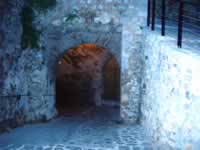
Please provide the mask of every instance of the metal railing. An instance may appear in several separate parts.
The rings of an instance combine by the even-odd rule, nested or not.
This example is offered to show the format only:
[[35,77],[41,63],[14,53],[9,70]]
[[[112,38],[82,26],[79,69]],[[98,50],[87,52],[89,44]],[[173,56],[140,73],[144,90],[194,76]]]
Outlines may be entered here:
[[[151,27],[151,30],[155,30],[156,20],[157,18],[160,22],[161,26],[161,35],[164,36],[166,35],[166,22],[169,21],[173,21],[177,27],[177,43],[178,47],[182,48],[183,38],[183,33],[184,27],[193,28],[196,30],[198,30],[200,33],[200,3],[195,3],[189,2],[182,0],[148,0],[147,11],[147,26]],[[196,8],[195,11],[192,9],[188,9],[188,7]],[[170,13],[174,14],[170,17],[168,17],[169,12]],[[173,1],[173,3],[172,4],[166,2]],[[158,7],[157,3],[161,4]]]

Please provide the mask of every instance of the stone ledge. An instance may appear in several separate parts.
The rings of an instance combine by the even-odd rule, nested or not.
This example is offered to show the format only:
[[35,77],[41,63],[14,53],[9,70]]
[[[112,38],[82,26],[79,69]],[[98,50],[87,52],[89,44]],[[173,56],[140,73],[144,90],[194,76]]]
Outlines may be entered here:
[[[92,24],[82,24],[70,25],[66,26],[64,30],[62,31],[66,33],[79,32],[89,32],[93,33],[100,32],[102,33],[106,32],[117,33],[121,33],[122,31],[122,24],[118,25],[104,24],[106,25],[100,24],[90,23]],[[56,25],[56,27],[52,25],[51,24],[48,28],[48,30],[57,30],[59,31],[63,28],[59,26],[57,27]]]

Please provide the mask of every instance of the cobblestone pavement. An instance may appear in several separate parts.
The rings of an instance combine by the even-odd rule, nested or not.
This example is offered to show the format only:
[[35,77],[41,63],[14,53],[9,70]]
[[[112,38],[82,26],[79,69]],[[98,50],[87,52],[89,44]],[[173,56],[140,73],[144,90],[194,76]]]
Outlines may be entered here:
[[43,124],[38,124],[21,127],[11,131],[10,133],[6,133],[0,136],[0,150],[152,150],[151,138],[147,136],[144,129],[140,125],[121,124],[115,121],[114,117],[111,116],[109,112],[105,110],[101,111],[96,109],[94,110],[82,113],[82,115],[76,116],[66,116],[55,119],[50,122]]

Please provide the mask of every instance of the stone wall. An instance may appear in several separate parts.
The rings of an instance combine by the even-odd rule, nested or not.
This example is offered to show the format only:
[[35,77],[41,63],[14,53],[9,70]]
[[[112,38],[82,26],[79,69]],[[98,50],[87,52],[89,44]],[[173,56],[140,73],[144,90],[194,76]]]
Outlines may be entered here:
[[[40,81],[44,81],[45,76],[44,75],[45,70],[45,66],[41,67],[40,63],[42,63],[41,59],[41,54],[34,50],[21,50],[21,45],[20,47],[22,29],[20,17],[20,11],[23,5],[23,0],[9,1],[1,1],[1,6],[5,9],[1,9],[0,30],[1,34],[0,53],[0,71],[1,80],[0,83],[0,103],[1,107],[0,112],[0,122],[1,129],[9,126],[14,127],[27,121],[32,122],[44,120],[52,117],[51,112],[52,112],[51,107],[53,104],[52,98],[50,98],[46,95],[41,93],[45,91],[42,88],[44,82],[40,84]],[[36,100],[40,100],[43,105],[38,104]],[[39,91],[42,89],[40,94],[33,88]],[[50,102],[48,105],[46,101]],[[48,109],[43,109],[45,107]]]
[[160,33],[152,32],[147,30],[144,35],[146,40],[144,50],[143,60],[145,65],[144,69],[143,90],[143,98],[141,112],[142,110],[142,124],[147,127],[148,130],[154,138],[156,144],[162,149],[182,149],[186,150],[191,149],[197,150],[200,149],[200,118],[198,115],[200,112],[200,77],[200,55],[196,50],[195,44],[187,46],[188,39],[184,43],[183,49],[177,48],[176,39],[168,36],[162,37],[161,38]]
[[139,115],[139,108],[141,73],[141,63],[142,29],[145,25],[144,21],[145,11],[145,1],[121,0],[110,0],[102,1],[96,0],[92,1],[88,0],[79,0],[67,1],[69,0],[56,1],[55,6],[47,7],[39,7],[35,4],[33,5],[27,1],[19,0],[0,3],[0,5],[6,5],[5,10],[0,12],[5,15],[2,16],[0,24],[0,75],[0,102],[0,119],[1,125],[7,127],[10,123],[14,126],[27,122],[32,122],[50,119],[56,115],[55,102],[55,75],[56,65],[59,59],[64,53],[68,49],[83,43],[92,43],[104,47],[114,54],[121,66],[122,75],[121,76],[121,115],[126,121],[137,122]]

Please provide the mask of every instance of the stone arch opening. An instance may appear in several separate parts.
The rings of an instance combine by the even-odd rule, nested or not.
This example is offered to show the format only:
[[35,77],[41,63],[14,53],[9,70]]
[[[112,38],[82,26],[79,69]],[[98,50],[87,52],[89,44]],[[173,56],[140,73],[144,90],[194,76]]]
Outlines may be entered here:
[[103,73],[103,96],[103,100],[110,102],[115,102],[116,105],[119,102],[120,98],[120,68],[118,63],[115,57],[113,56],[111,56],[107,61],[105,65],[104,64]]
[[69,49],[65,52],[63,56],[59,61],[57,66],[56,83],[56,106],[57,110],[61,115],[69,112],[72,113],[79,113],[89,108],[103,108],[110,107],[118,109],[116,114],[119,116],[120,112],[120,67],[115,56],[110,53],[107,49],[100,47],[95,44],[81,44]]

